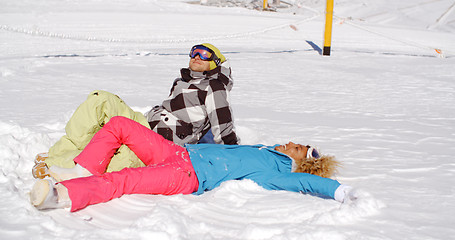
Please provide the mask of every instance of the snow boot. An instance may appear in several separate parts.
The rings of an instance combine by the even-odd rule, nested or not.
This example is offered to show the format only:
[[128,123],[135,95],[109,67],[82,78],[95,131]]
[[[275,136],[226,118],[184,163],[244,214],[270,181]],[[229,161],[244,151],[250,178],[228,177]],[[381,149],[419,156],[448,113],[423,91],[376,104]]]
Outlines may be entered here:
[[37,154],[34,160],[35,165],[33,166],[32,170],[32,174],[34,178],[41,179],[51,176],[49,174],[49,170],[44,160],[48,158],[48,153],[40,153],[38,154]]
[[66,187],[60,184],[56,185],[54,182],[48,179],[37,180],[30,193],[30,200],[33,206],[34,206],[39,210],[71,207],[71,203]]

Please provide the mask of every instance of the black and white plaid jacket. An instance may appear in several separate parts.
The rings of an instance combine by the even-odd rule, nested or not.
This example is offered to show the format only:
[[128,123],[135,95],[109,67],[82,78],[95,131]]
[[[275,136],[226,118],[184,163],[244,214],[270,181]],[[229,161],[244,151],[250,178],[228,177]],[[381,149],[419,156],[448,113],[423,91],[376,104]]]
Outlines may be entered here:
[[169,95],[168,99],[164,100],[162,105],[156,106],[151,110],[145,114],[152,129],[167,139],[174,142],[179,145],[183,145],[187,143],[194,144],[198,142],[201,137],[211,129],[214,136],[214,141],[219,144],[239,144],[240,141],[235,132],[232,112],[229,101],[229,92],[232,88],[233,84],[230,67],[226,66],[226,62],[212,70],[205,72],[195,72],[187,68],[181,69],[181,78],[177,78],[174,82]]

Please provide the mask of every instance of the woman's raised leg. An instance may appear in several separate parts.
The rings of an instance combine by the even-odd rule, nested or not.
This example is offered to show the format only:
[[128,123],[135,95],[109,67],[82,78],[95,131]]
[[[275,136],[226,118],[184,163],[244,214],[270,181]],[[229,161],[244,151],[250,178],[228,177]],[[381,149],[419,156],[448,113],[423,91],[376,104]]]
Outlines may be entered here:
[[161,194],[165,195],[184,194],[189,194],[197,191],[198,185],[198,180],[196,174],[189,158],[188,154],[185,150],[181,155],[175,155],[168,157],[166,162],[141,168],[126,168],[118,172],[105,173],[101,176],[93,176],[73,179],[61,182],[68,190],[68,193],[71,200],[71,211],[76,211],[84,208],[87,206],[108,201],[126,194]]
[[128,118],[118,116],[112,118],[109,122],[105,124],[103,128],[96,133],[90,142],[78,156],[73,160],[95,175],[100,175],[104,173],[111,159],[119,147],[124,144],[130,148],[145,165],[157,164],[165,161],[168,157],[177,155],[186,150],[182,147],[177,145],[172,142],[165,139],[160,135],[138,123]]

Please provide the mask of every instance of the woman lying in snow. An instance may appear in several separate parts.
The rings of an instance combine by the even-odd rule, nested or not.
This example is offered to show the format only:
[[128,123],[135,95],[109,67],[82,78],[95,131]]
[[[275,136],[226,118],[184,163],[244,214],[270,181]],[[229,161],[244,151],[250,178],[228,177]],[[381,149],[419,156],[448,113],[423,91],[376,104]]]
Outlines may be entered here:
[[[312,147],[289,142],[285,145],[265,146],[201,144],[197,145],[188,144],[183,147],[177,145],[151,130],[136,122],[124,117],[113,117],[94,137],[81,153],[74,160],[77,164],[75,168],[67,169],[61,169],[54,178],[61,182],[54,184],[51,180],[43,179],[36,182],[30,194],[31,202],[38,209],[60,208],[71,207],[72,212],[77,211],[91,205],[108,201],[126,194],[161,194],[165,195],[182,194],[199,194],[213,189],[225,181],[231,180],[250,179],[266,189],[273,190],[283,190],[316,194],[342,202],[350,201],[356,198],[350,186],[342,185],[337,181],[327,178],[333,174],[338,163],[332,156],[320,156],[317,150]],[[106,168],[115,152],[123,144],[127,145],[144,163],[147,167],[133,168],[126,168],[117,172],[106,173]]]

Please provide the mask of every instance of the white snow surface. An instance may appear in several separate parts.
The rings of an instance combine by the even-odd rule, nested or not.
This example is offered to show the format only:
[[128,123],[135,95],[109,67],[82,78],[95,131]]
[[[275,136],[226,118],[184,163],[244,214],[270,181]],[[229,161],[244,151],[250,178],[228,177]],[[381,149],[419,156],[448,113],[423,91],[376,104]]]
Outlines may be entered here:
[[[275,12],[252,10],[254,1],[208,1],[208,5],[175,0],[0,0],[0,239],[397,239],[449,239],[455,236],[455,11],[453,0],[335,0],[331,56],[321,56],[325,18],[325,0],[281,1]],[[290,141],[318,146],[323,153],[334,155],[344,164],[335,179],[358,189],[361,197],[351,204],[341,204],[333,200],[289,192],[264,190],[252,181],[232,181],[202,195],[179,195],[171,196],[129,195],[73,213],[67,210],[39,211],[29,204],[29,192],[35,181],[30,173],[35,155],[48,150],[64,133],[65,124],[73,112],[92,90],[101,89],[115,93],[135,110],[144,112],[165,99],[180,68],[188,65],[188,50],[193,44],[209,42],[219,47],[230,61],[235,81],[231,96],[237,130],[244,144],[281,144]]]

